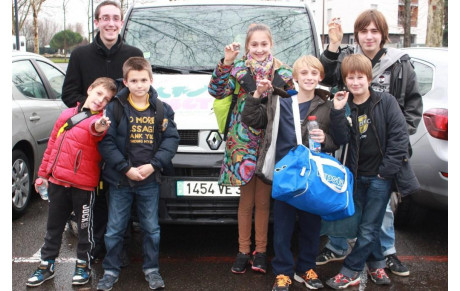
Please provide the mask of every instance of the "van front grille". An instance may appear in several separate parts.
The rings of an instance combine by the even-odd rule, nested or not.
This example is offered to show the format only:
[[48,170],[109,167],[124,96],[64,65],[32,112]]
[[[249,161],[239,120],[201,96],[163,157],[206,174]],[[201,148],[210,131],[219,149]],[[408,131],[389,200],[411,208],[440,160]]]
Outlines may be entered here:
[[199,131],[197,130],[179,130],[180,141],[179,145],[185,145],[194,146],[198,146],[199,142],[198,141],[198,135]]

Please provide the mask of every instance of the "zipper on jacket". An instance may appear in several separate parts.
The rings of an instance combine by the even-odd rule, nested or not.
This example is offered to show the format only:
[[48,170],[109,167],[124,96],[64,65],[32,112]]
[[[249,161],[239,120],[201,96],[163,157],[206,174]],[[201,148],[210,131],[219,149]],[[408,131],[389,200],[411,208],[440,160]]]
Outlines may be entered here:
[[82,154],[82,150],[80,149],[77,153],[74,164],[74,173],[76,174],[81,164]]

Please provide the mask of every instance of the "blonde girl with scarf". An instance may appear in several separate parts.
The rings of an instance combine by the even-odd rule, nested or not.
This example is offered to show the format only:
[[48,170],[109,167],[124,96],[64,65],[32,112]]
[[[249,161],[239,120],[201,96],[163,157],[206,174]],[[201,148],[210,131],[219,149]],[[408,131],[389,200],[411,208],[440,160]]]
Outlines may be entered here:
[[[264,129],[255,129],[244,124],[241,120],[241,116],[245,103],[246,98],[250,92],[244,88],[245,83],[252,83],[253,91],[261,80],[270,80],[274,86],[280,87],[285,90],[294,89],[291,68],[272,56],[273,40],[269,27],[263,24],[251,24],[248,29],[245,42],[245,53],[242,59],[236,60],[240,50],[240,44],[235,42],[224,47],[225,56],[218,64],[212,75],[208,90],[213,97],[221,99],[233,93],[237,82],[241,85],[236,104],[232,110],[228,130],[225,154],[219,178],[219,185],[240,186],[240,197],[238,211],[239,250],[231,270],[234,274],[240,274],[245,272],[248,265],[256,272],[266,273],[267,265],[266,251],[271,192],[271,185],[266,181],[255,175],[259,150],[264,134]],[[252,222],[254,212],[255,248],[251,253],[251,244]],[[270,94],[266,92],[261,98],[270,98]]]

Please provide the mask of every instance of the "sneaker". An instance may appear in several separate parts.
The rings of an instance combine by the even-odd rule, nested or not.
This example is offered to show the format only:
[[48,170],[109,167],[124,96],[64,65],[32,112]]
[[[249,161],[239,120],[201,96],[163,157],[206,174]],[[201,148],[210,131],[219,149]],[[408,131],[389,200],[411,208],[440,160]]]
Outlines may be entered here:
[[97,285],[97,290],[100,290],[107,291],[111,290],[114,284],[118,281],[118,277],[105,273],[101,279],[99,281]]
[[147,282],[148,280],[150,289],[156,290],[165,287],[164,281],[163,280],[159,273],[154,271],[144,276]]
[[81,285],[85,284],[90,280],[91,276],[91,270],[89,267],[87,262],[83,260],[77,260],[74,274],[72,280],[72,285]]
[[376,284],[381,285],[386,285],[391,284],[391,282],[388,276],[383,268],[379,268],[377,269],[369,269],[368,272],[372,281]]
[[231,269],[231,270],[233,273],[240,274],[245,273],[246,269],[246,267],[249,263],[250,258],[249,254],[247,254],[239,252],[237,255],[236,259]]
[[279,275],[277,275],[275,282],[273,286],[272,291],[288,291],[290,286],[292,282],[289,276],[288,276],[281,274]]
[[254,251],[253,253],[252,262],[252,270],[257,271],[255,272],[260,272],[265,274],[267,269],[267,258],[266,253],[263,253]]
[[41,285],[44,282],[54,277],[55,261],[53,260],[50,260],[46,261],[41,261],[40,265],[32,275],[28,279],[26,283],[27,286],[31,286],[32,287]]
[[401,276],[409,276],[410,272],[408,268],[400,261],[396,255],[397,254],[392,254],[385,257],[387,268],[389,268],[392,273]]
[[323,265],[329,263],[327,262],[335,261],[344,260],[346,256],[345,255],[341,256],[334,252],[326,248],[323,248],[323,249],[316,259],[316,265]]
[[317,289],[322,288],[324,287],[322,283],[319,279],[317,274],[316,273],[313,269],[311,269],[302,274],[298,275],[297,273],[294,274],[294,278],[297,282],[302,283],[304,283],[307,288],[312,289]]
[[326,284],[330,287],[334,289],[344,289],[350,286],[355,286],[359,284],[360,282],[360,278],[359,276],[360,272],[356,272],[354,276],[352,277],[348,277],[340,273],[326,281]]

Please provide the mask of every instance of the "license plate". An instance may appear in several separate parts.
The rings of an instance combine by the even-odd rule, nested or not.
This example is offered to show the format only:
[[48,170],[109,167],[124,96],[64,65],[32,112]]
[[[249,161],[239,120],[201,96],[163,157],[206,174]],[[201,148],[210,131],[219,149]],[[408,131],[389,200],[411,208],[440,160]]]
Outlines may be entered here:
[[224,197],[239,196],[240,194],[239,187],[231,187],[219,185],[217,182],[203,181],[177,181],[177,196],[196,196],[200,197],[209,196],[219,196]]

